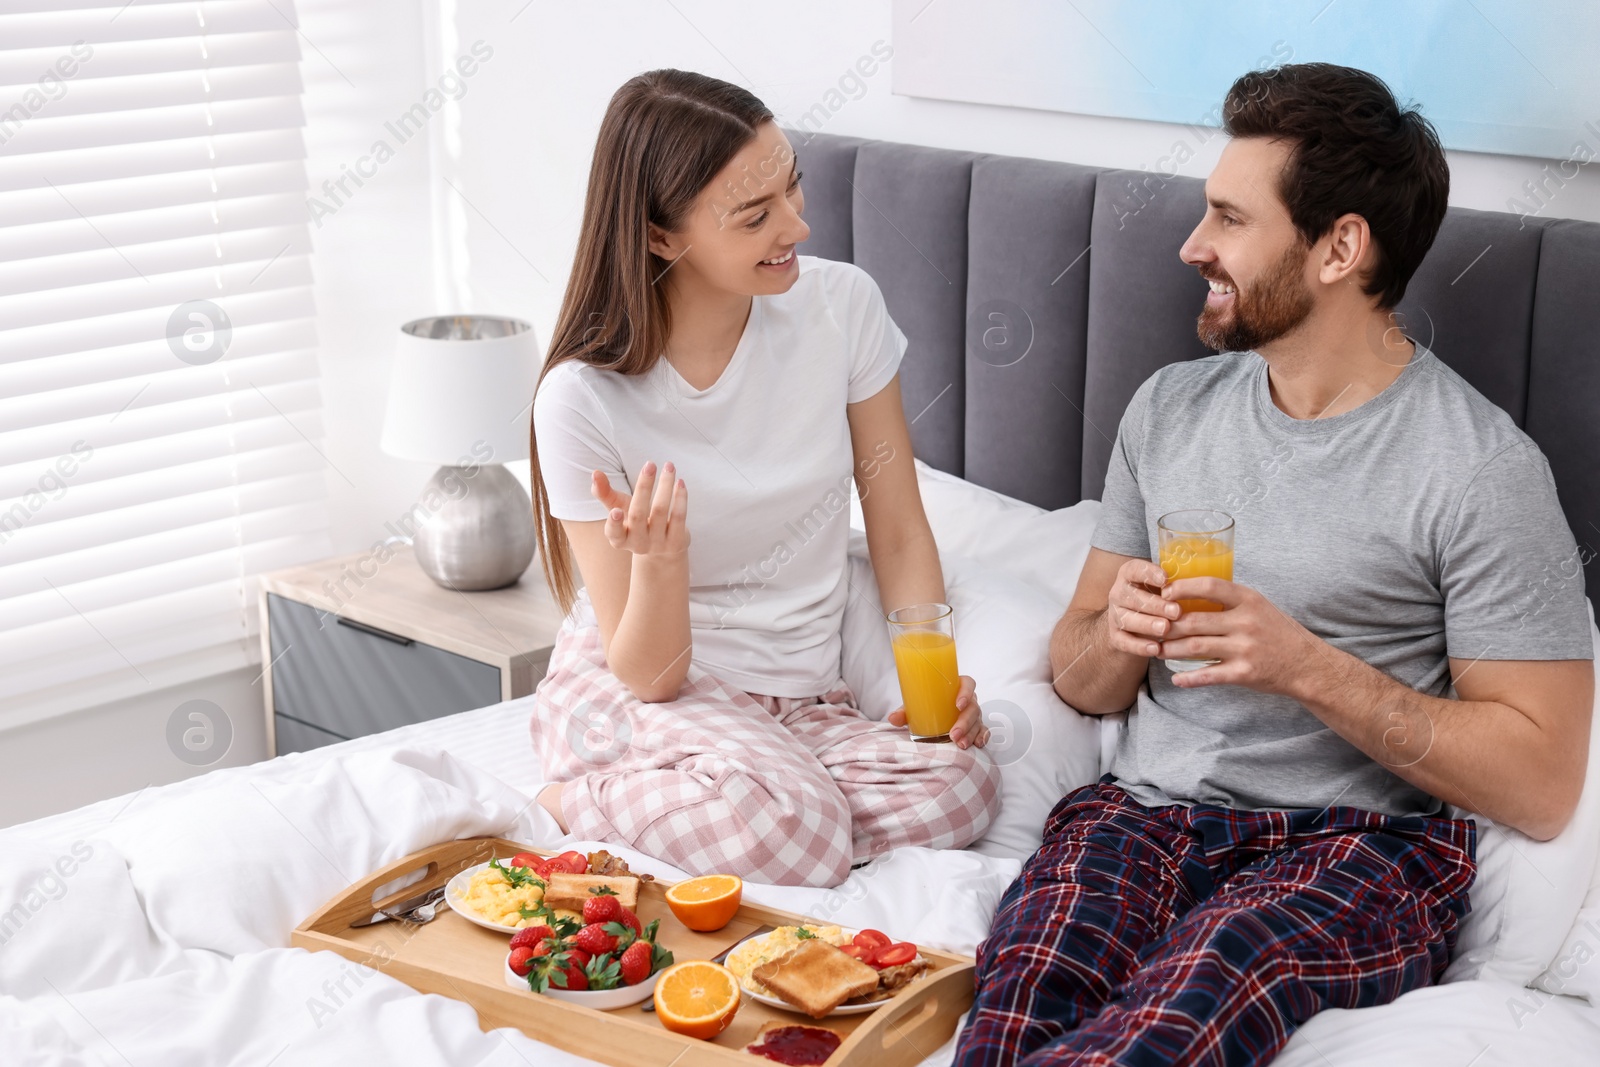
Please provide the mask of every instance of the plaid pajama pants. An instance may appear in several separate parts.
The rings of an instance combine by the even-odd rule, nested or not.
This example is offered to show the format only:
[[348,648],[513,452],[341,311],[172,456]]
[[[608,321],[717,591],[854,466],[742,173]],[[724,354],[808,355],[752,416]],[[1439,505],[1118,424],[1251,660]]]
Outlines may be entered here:
[[1144,807],[1105,776],[1063,798],[1046,822],[1044,842],[1003,896],[990,935],[978,949],[978,996],[957,1046],[956,1065],[1253,1065],[1271,1062],[1297,1026],[1324,1009],[1380,1005],[1439,979],[1469,905],[1468,890],[1476,874],[1476,827],[1469,821],[1435,817],[1391,817],[1350,807],[1250,812],[1209,805]]
[[538,688],[530,732],[548,781],[563,781],[562,807],[572,832],[581,838],[619,842],[670,862],[691,874],[728,873],[771,884],[833,886],[844,880],[852,867],[899,845],[960,848],[982,836],[1000,807],[999,769],[983,750],[912,742],[904,729],[866,719],[842,679],[826,694],[807,698],[784,698],[745,693],[692,664],[677,700],[653,703],[640,702],[607,667],[597,626],[580,624],[576,612],[561,627],[545,678]]

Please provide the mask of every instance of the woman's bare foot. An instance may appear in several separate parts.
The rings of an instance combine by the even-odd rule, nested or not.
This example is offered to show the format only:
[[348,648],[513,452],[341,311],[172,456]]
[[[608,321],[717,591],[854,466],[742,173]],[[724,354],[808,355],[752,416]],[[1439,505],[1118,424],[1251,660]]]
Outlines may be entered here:
[[570,829],[561,809],[561,799],[562,783],[552,783],[541,790],[537,797],[538,802],[554,819],[563,833],[569,833]]

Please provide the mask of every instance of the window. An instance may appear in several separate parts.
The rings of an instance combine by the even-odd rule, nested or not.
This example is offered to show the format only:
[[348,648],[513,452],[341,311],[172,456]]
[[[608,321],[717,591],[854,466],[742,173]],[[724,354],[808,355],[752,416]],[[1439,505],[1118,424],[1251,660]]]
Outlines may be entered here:
[[255,574],[329,552],[300,95],[299,51],[292,0],[102,3],[87,0],[11,0],[0,15],[0,726],[14,725],[260,662]]

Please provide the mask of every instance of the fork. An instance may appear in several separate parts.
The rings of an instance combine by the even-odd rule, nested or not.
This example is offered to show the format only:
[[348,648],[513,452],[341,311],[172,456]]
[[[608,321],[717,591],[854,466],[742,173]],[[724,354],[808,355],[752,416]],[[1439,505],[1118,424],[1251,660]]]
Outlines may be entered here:
[[396,912],[379,910],[376,913],[390,920],[410,923],[420,925],[432,921],[437,915],[445,895],[445,887],[441,886],[431,891],[421,902],[407,910]]

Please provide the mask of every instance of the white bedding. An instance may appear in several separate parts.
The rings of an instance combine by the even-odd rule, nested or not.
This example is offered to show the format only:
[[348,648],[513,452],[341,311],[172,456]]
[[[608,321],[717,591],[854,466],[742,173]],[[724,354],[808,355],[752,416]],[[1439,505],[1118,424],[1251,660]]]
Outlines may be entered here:
[[[497,833],[551,848],[568,844],[531,797],[540,780],[525,732],[531,702],[524,700],[163,787],[0,832],[0,902],[21,903],[0,938],[0,1063],[158,1065],[387,1063],[425,1065],[585,1062],[507,1029],[481,1034],[471,1008],[447,998],[421,995],[378,973],[363,973],[339,956],[285,948],[290,927],[357,876],[437,839]],[[1384,1008],[1323,1012],[1297,1034],[1277,1062],[1281,1067],[1555,1065],[1600,1063],[1600,1011],[1584,1002],[1475,980],[1417,991]],[[972,952],[1019,861],[967,852],[905,849],[856,872],[836,891],[750,886],[747,894],[757,901],[852,925],[874,925],[911,940]],[[635,865],[672,878],[671,868],[625,851]],[[930,1051],[929,1063],[948,1062],[948,1047]]]
[[[286,948],[290,930],[328,898],[371,870],[441,839],[493,834],[548,847],[572,845],[531,798],[542,784],[526,728],[532,700],[521,700],[107,801],[0,833],[0,1064],[334,1064],[388,1062],[404,1065],[585,1062],[507,1029],[483,1035],[470,1008],[448,998],[423,995],[334,955]],[[1039,641],[1070,598],[1099,506],[1092,501],[1049,513],[919,465],[919,481],[944,564],[966,670],[980,678],[980,697],[997,728],[992,753],[1005,769],[1005,811],[971,851],[898,850],[859,871],[835,891],[749,885],[749,898],[821,919],[884,929],[901,938],[971,954],[1057,797],[1096,775],[1114,730],[1078,716],[1056,698]],[[1276,1062],[1284,1067],[1462,1067],[1600,1064],[1600,1007],[1505,982],[1472,980],[1417,991],[1384,1008],[1322,1012],[1296,1035]],[[1450,974],[1534,975],[1558,949],[1592,865],[1567,837],[1588,835],[1600,817],[1600,753],[1570,834],[1545,845],[1486,835],[1479,848],[1497,873],[1473,889],[1479,921]],[[854,583],[866,592],[846,609],[844,671],[869,714],[881,717],[895,701],[891,662],[860,533],[852,541]],[[1558,959],[1563,991],[1593,990],[1590,941],[1600,930],[1599,903],[1591,923],[1574,927]],[[680,876],[664,863],[609,846],[664,878]],[[949,1046],[927,1050],[929,1064],[949,1062]]]

